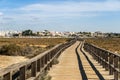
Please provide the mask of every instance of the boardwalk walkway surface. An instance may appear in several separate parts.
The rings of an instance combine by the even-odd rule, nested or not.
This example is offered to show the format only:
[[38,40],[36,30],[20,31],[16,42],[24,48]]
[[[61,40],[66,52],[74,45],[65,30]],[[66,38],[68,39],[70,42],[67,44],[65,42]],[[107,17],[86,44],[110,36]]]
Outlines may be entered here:
[[[104,68],[102,68],[102,66],[93,59],[91,55],[83,50],[84,51],[83,53],[80,49],[81,45],[79,45],[80,43],[78,40],[77,42],[64,51],[60,56],[58,60],[59,60],[59,64],[53,66],[50,70],[48,74],[49,75],[52,77],[52,80],[113,80],[113,76],[110,76],[107,70],[106,72]],[[78,49],[77,47],[78,45]]]
[[52,80],[80,80],[83,78],[79,75],[81,75],[79,69],[78,61],[77,58],[75,50],[76,47],[78,46],[79,42],[76,43],[67,49],[60,55],[59,60],[59,64],[53,66],[50,71],[49,74],[51,77],[52,75]]

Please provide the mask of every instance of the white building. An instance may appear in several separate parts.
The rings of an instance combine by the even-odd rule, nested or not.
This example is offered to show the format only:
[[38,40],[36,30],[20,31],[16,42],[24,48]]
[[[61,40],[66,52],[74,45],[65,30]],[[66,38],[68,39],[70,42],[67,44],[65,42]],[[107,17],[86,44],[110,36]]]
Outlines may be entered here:
[[105,34],[99,31],[96,32],[90,34],[92,35],[90,36],[95,37],[105,37]]
[[0,31],[0,37],[4,37],[6,33],[4,31]]
[[0,37],[10,37],[14,35],[12,34],[18,34],[20,32],[16,31],[0,31]]

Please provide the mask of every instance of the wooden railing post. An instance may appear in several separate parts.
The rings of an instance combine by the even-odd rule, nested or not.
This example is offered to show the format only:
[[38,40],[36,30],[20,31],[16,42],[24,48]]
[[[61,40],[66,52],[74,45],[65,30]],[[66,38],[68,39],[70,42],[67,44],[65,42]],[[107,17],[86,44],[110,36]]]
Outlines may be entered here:
[[99,64],[101,59],[100,58],[100,53],[101,55],[100,51],[99,49],[98,58],[98,62]]
[[42,65],[42,58],[40,58],[40,71],[41,73]]
[[[49,61],[49,52],[46,56],[46,65]],[[49,70],[49,65],[48,63],[46,70]]]
[[44,55],[41,59],[41,68],[45,67],[44,66]]
[[10,72],[8,73],[3,76],[3,80],[12,80],[12,73]]
[[102,62],[103,63],[101,59],[102,57],[102,51],[100,51],[100,63],[102,66]]
[[103,67],[104,69],[106,65],[105,61],[106,63],[105,56],[106,58],[106,54],[104,50],[102,53],[103,61],[104,59],[103,63]]
[[[50,53],[48,53],[48,61],[50,61]],[[50,62],[48,65],[48,70],[50,70]]]
[[26,80],[26,73],[25,75],[26,70],[26,66],[24,66],[20,68],[20,80]]
[[[51,51],[50,53],[50,57],[49,55],[50,58],[51,60],[53,55]],[[50,62],[50,67],[52,67],[52,62]]]
[[[118,65],[119,57],[115,56],[114,57],[114,68],[117,69],[118,69],[119,66]],[[117,80],[118,80],[118,71],[116,70],[114,70],[114,79]]]
[[[94,56],[92,55],[93,51],[92,47],[87,48],[91,50],[86,50],[89,51],[90,55]],[[87,47],[88,47],[88,46],[87,45]]]
[[110,64],[109,67],[109,74],[112,75],[113,75],[113,69],[110,65],[113,65],[113,56],[110,52],[109,54],[109,64]]
[[33,63],[32,61],[31,68],[31,75],[32,77],[36,77],[37,68],[36,63],[36,61],[34,61]]
[[118,71],[119,71],[118,75],[118,79],[120,80],[120,56],[118,59]]
[[50,66],[51,68],[53,63],[51,62],[50,62]]
[[105,65],[105,69],[108,70],[108,63],[107,65],[108,59],[108,52],[106,52],[105,55],[105,61],[106,61]]
[[45,57],[45,64],[47,64],[48,58],[48,54],[46,54]]
[[38,59],[37,62],[37,72],[40,72],[40,67],[41,69],[40,64],[40,59]]
[[[92,53],[92,49],[91,52],[91,54],[96,61],[95,53],[96,55],[97,53],[96,48],[95,50],[94,48]],[[92,47],[92,46],[91,45],[91,47]]]
[[48,54],[48,61],[50,61],[50,51]]
[[45,70],[43,70],[45,62],[44,64],[44,58],[43,56],[40,60],[40,71],[43,72]]
[[96,55],[96,60],[98,63],[99,60],[99,56],[98,58],[99,54],[99,49]]

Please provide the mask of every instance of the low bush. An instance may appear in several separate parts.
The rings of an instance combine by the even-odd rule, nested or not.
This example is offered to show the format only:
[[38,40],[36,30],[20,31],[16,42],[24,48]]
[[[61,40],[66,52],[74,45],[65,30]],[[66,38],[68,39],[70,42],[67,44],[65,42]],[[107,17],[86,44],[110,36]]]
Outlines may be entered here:
[[[48,47],[46,48],[39,47],[29,46],[28,45],[24,46],[19,46],[15,44],[11,44],[7,45],[4,45],[0,47],[0,55],[14,56],[24,56],[28,58],[32,58],[32,57],[36,56],[41,53],[48,49]],[[50,48],[50,47],[49,46],[49,48]]]
[[47,71],[44,71],[42,77],[41,76],[40,80],[51,80],[52,78],[50,75],[49,76]]
[[59,63],[58,59],[56,57],[53,61],[54,66],[55,65]]
[[20,47],[15,44],[10,44],[8,45],[3,45],[0,49],[0,54],[3,55],[7,55],[11,56],[9,55],[15,55],[13,56],[21,55],[19,54],[21,50],[21,47]]

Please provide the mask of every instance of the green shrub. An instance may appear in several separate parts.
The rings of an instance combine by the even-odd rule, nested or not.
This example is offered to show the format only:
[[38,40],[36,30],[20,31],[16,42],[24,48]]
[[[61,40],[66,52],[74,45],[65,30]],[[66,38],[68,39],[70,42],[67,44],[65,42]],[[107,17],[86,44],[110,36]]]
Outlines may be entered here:
[[52,78],[50,75],[49,76],[47,71],[44,71],[42,77],[41,76],[40,80],[51,80]]
[[56,57],[53,61],[53,65],[55,65],[59,63],[58,59]]
[[15,56],[20,54],[19,53],[21,50],[21,48],[15,44],[10,44],[8,45],[3,45],[0,49],[0,54],[3,55],[10,55],[8,56],[13,55]]

